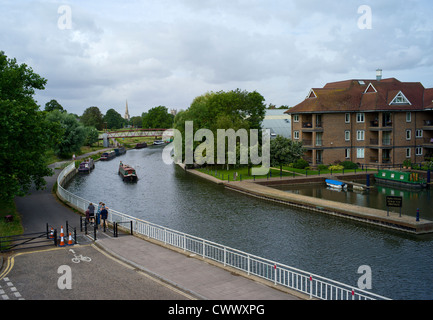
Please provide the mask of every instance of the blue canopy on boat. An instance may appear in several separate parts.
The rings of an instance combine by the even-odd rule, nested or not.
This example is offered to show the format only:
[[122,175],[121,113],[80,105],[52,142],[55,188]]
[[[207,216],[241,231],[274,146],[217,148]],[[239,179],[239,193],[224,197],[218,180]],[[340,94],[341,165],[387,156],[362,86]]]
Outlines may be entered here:
[[340,181],[328,179],[325,180],[326,182],[327,183],[335,185],[342,185],[346,184]]

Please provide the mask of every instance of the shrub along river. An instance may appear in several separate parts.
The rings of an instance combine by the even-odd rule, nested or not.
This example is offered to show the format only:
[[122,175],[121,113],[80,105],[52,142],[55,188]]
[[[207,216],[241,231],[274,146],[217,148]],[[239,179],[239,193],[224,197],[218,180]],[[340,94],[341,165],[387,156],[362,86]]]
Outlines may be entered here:
[[[193,235],[338,281],[357,287],[358,280],[363,274],[358,274],[358,267],[368,265],[372,272],[372,292],[394,299],[433,299],[433,235],[413,235],[340,218],[294,208],[261,200],[229,190],[186,172],[174,165],[167,165],[162,160],[162,147],[152,147],[146,149],[128,150],[126,154],[105,162],[100,160],[91,174],[79,174],[67,185],[67,189],[80,197],[96,202],[103,201],[110,208],[153,223]],[[119,161],[135,167],[139,180],[135,183],[123,182],[118,175]],[[356,197],[361,204],[374,206],[380,200],[358,193]],[[317,197],[317,192],[312,188],[302,191]],[[326,192],[320,191],[322,197],[328,198]],[[420,200],[408,198],[411,203]]]

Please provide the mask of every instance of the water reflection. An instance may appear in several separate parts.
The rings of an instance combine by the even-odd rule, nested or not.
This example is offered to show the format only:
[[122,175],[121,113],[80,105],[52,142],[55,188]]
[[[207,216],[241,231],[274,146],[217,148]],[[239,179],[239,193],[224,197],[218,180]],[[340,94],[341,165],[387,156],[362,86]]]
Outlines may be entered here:
[[433,217],[431,189],[413,190],[408,190],[393,188],[377,185],[373,185],[372,189],[365,191],[350,190],[344,191],[340,191],[330,188],[323,184],[316,184],[308,186],[297,186],[289,185],[273,186],[277,189],[293,193],[309,196],[366,207],[384,210],[389,209],[390,212],[400,212],[400,208],[387,208],[386,203],[386,196],[399,196],[403,198],[403,203],[401,213],[406,215],[415,217],[417,209],[419,209],[421,217],[428,220],[433,220]]
[[[264,201],[231,191],[185,172],[177,166],[164,164],[161,157],[161,148],[148,148],[140,150],[129,150],[126,154],[107,162],[97,162],[95,170],[86,175],[79,175],[66,187],[73,193],[95,202],[103,201],[110,207],[121,212],[164,226],[273,260],[355,286],[360,276],[357,272],[359,265],[369,265],[373,270],[373,292],[395,299],[433,299],[433,235],[420,237],[318,213],[294,209],[290,207]],[[135,183],[124,183],[117,173],[120,160],[136,169],[139,180]],[[343,202],[348,196],[363,202],[357,195],[339,194]],[[316,189],[313,196],[325,196],[328,191]]]

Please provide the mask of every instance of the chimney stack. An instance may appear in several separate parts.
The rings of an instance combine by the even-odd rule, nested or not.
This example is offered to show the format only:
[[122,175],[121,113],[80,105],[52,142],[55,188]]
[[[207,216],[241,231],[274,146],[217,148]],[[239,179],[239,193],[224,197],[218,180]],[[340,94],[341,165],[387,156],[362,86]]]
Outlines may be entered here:
[[376,72],[376,80],[379,81],[382,79],[382,69],[377,69]]

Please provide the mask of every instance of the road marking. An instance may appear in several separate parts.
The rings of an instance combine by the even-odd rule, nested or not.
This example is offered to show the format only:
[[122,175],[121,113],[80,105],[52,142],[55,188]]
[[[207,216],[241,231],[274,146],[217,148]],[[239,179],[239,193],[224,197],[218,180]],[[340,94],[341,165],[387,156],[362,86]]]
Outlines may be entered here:
[[[13,284],[11,280],[7,277],[3,278],[8,288],[6,288],[7,291],[9,289],[11,292],[15,297],[15,298],[19,298],[20,300],[24,300],[21,295]],[[0,285],[0,293],[3,300],[10,300],[10,298],[8,294],[7,294],[5,290],[1,289],[2,288]]]
[[131,270],[135,270],[138,273],[159,284],[175,292],[184,296],[190,300],[198,300],[197,298],[184,292],[184,291],[180,290],[175,287],[152,276],[143,271],[139,270],[136,268],[116,258],[103,250],[92,244],[91,246],[104,255],[125,267]]

